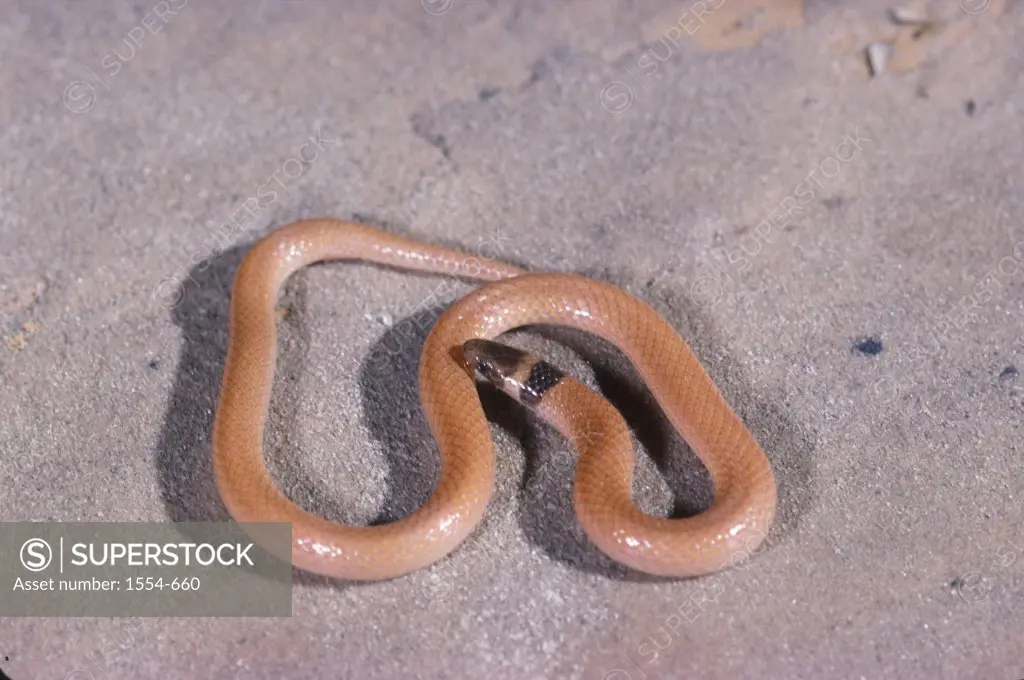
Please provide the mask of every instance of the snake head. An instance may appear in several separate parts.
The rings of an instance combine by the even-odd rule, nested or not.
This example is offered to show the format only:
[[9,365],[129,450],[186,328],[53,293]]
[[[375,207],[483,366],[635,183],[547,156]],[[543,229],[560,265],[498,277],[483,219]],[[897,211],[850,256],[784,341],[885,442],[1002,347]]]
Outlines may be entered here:
[[464,343],[462,348],[467,370],[470,374],[487,382],[518,401],[529,406],[534,406],[539,402],[545,391],[559,382],[563,375],[558,369],[526,352],[513,347],[489,340],[473,339]]
[[532,358],[526,352],[510,346],[484,339],[473,339],[464,343],[463,350],[467,370],[475,377],[489,383],[517,399],[517,391],[513,390],[516,385],[515,377],[524,363],[529,363]]

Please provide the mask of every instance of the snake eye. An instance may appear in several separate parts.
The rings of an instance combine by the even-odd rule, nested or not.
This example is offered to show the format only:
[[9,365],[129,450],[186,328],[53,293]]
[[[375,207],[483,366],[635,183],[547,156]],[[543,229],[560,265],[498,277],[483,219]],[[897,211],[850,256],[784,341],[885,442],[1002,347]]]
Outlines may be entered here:
[[477,356],[475,369],[483,376],[489,376],[493,373],[494,367],[491,361]]

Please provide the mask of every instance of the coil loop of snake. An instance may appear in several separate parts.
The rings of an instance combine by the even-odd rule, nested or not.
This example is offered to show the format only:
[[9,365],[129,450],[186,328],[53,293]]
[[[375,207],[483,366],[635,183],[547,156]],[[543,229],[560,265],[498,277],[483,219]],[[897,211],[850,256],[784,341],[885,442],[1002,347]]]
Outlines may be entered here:
[[[239,267],[232,292],[227,360],[213,430],[213,467],[218,489],[229,512],[238,522],[289,522],[292,526],[291,563],[300,569],[346,580],[381,580],[407,574],[440,560],[462,542],[480,521],[493,489],[494,455],[489,425],[479,399],[474,379],[487,380],[555,426],[579,452],[572,495],[578,520],[589,539],[608,556],[637,570],[661,576],[690,577],[715,572],[748,557],[766,535],[776,508],[776,485],[769,462],[754,437],[729,406],[685,341],[648,305],[613,285],[576,275],[527,272],[507,264],[413,241],[351,222],[319,218],[296,222],[271,232],[252,246]],[[489,282],[449,306],[424,341],[419,368],[420,401],[441,458],[440,480],[424,505],[402,520],[380,526],[346,526],[303,511],[278,490],[264,463],[262,446],[276,363],[276,305],[280,286],[293,272],[315,261],[360,260],[407,270],[437,273]],[[716,492],[711,507],[696,516],[676,520],[643,514],[632,498],[634,454],[630,431],[620,414],[602,397],[545,362],[493,340],[504,332],[533,324],[563,325],[588,331],[617,345],[633,363],[672,425],[681,433],[709,471]]]

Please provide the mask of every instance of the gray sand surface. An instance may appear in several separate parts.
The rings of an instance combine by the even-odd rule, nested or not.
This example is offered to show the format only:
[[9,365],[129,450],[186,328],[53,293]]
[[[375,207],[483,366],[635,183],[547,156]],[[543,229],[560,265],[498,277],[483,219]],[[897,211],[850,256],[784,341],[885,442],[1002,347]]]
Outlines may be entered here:
[[[943,25],[922,35],[890,21],[886,2],[708,1],[705,5],[661,0],[441,0],[338,3],[294,0],[47,3],[17,0],[0,6],[0,472],[0,520],[206,520],[227,518],[211,480],[209,437],[224,356],[230,283],[242,254],[259,235],[299,217],[357,218],[423,240],[490,252],[536,270],[579,272],[609,281],[647,300],[685,336],[764,447],[779,478],[780,516],[763,548],[740,568],[687,582],[643,578],[613,564],[585,540],[570,506],[572,455],[564,439],[506,401],[487,398],[499,455],[496,493],[483,524],[454,554],[425,571],[382,584],[348,584],[297,575],[291,619],[0,619],[0,667],[12,680],[118,678],[1004,678],[1024,678],[1023,379],[1024,197],[1024,3],[996,0],[931,3]],[[400,518],[424,502],[438,473],[435,451],[418,407],[415,368],[422,339],[440,307],[471,286],[437,297],[440,281],[356,264],[311,267],[292,278],[282,296],[281,355],[267,439],[269,464],[282,488],[304,508],[351,524]],[[650,398],[618,353],[576,334],[521,332],[515,338],[611,396],[638,433],[637,501],[652,514],[697,512],[710,501],[710,482],[691,453],[650,410]],[[276,197],[248,228],[223,227],[275,175]],[[893,41],[888,72],[872,79],[863,52],[874,41]],[[292,162],[310,136],[321,139],[308,165]],[[391,363],[366,361],[384,348],[398,348]]]

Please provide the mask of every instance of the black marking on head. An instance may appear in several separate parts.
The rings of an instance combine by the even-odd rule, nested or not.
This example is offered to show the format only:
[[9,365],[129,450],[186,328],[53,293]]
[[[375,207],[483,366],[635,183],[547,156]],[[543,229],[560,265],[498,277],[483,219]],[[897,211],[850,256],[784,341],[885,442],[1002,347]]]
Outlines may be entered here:
[[536,405],[546,392],[548,390],[559,382],[564,375],[561,371],[545,361],[539,361],[533,365],[529,377],[522,386],[520,392],[520,398],[523,403],[531,406]]

